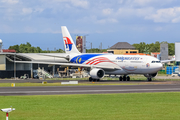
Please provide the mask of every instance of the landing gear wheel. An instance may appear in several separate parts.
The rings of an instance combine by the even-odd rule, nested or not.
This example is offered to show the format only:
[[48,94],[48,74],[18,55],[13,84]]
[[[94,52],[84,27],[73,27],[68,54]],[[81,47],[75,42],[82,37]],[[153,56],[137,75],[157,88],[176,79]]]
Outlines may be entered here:
[[127,77],[127,81],[130,81],[130,77],[128,75]]
[[148,81],[152,81],[152,78],[148,78]]
[[119,78],[119,81],[123,81],[121,80],[123,79],[121,75]]
[[93,79],[93,82],[96,82],[97,80],[98,79]]
[[97,82],[101,81],[99,80],[101,79],[97,79]]
[[92,77],[89,77],[89,80],[90,82],[93,81]]
[[126,81],[126,76],[123,76],[123,81]]

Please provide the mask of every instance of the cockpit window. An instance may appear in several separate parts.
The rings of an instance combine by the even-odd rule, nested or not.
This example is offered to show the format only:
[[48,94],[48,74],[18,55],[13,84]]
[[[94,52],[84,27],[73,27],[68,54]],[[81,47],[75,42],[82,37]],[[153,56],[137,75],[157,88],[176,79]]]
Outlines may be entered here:
[[150,63],[162,63],[159,61],[153,61]]

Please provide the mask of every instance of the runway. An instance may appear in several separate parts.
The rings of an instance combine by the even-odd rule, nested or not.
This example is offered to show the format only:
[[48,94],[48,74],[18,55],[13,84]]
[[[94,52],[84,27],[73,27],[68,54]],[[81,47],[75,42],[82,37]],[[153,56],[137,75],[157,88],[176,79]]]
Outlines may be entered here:
[[0,95],[2,96],[6,96],[25,95],[51,95],[74,94],[97,94],[116,93],[134,93],[153,92],[179,92],[180,90],[180,84],[177,84],[173,85],[118,85],[100,86],[96,85],[92,86],[62,86],[44,87],[4,87],[0,88]]

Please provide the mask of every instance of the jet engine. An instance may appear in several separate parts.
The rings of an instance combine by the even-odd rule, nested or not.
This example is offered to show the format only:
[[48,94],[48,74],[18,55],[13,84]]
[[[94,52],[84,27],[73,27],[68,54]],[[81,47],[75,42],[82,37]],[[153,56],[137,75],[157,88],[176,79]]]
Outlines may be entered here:
[[103,69],[93,68],[90,72],[90,76],[94,79],[100,79],[104,77],[105,73]]
[[157,73],[152,73],[154,74],[144,74],[145,77],[150,78],[156,77]]

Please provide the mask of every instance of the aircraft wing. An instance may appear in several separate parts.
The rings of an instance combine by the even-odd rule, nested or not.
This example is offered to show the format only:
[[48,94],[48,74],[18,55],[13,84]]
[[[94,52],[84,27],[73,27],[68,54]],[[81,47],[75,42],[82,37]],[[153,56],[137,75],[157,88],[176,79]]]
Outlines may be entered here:
[[65,53],[58,53],[60,54],[55,53],[51,53],[47,54],[49,53],[43,54],[45,53],[39,53],[38,55],[51,57],[55,57],[64,58],[68,58],[69,60],[69,55]]
[[122,68],[117,65],[111,66],[106,66],[94,65],[96,66],[92,65],[81,64],[73,63],[62,63],[52,62],[48,62],[34,61],[15,61],[15,63],[34,63],[39,64],[37,63],[42,64],[56,65],[60,65],[66,67],[72,66],[73,67],[80,67],[91,68],[95,68],[110,69],[120,69]]
[[161,63],[166,63],[171,62],[176,60],[161,60]]

